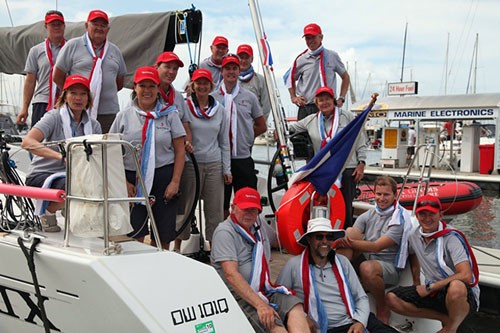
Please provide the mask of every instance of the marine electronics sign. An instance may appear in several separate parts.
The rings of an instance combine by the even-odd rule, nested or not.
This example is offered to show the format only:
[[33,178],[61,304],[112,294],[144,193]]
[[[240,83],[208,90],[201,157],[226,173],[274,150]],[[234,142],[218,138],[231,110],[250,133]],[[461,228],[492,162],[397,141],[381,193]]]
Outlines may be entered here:
[[394,95],[414,95],[418,94],[418,82],[414,81],[410,81],[412,82],[407,82],[389,83],[388,86],[388,94],[389,96]]
[[389,111],[388,114],[388,118],[394,120],[438,120],[461,119],[486,119],[497,118],[498,114],[498,108],[457,108],[455,109],[441,109],[411,110]]

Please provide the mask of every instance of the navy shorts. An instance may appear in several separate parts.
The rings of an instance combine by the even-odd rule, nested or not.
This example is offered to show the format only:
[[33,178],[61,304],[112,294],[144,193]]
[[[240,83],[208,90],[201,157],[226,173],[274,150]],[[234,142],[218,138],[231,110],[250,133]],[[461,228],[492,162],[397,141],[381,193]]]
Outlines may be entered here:
[[[446,287],[428,296],[422,298],[418,293],[415,286],[399,287],[396,288],[391,291],[393,293],[401,299],[406,302],[412,303],[419,308],[425,308],[434,310],[444,314],[448,314],[446,306],[446,296],[449,285],[449,283]],[[471,287],[466,285],[467,289],[467,300],[470,307],[469,312],[472,313],[476,312],[477,304],[471,288]]]
[[257,189],[257,177],[255,173],[255,165],[253,159],[251,157],[243,159],[231,159],[231,172],[233,180],[231,185],[225,185],[224,194],[224,209],[229,211],[230,204],[230,200],[232,195],[232,191],[236,192],[240,189],[245,187],[249,187]]
[[46,109],[48,105],[48,103],[33,103],[32,106],[31,126],[32,129],[36,123],[44,116],[47,111]]
[[[178,199],[172,199],[167,204],[164,200],[164,193],[172,178],[174,165],[172,164],[155,169],[153,183],[150,195],[155,196],[155,202],[152,207],[152,210],[159,234],[161,242],[169,242],[174,240],[176,236],[176,216],[178,204]],[[134,204],[131,213],[131,223],[134,231],[129,234],[129,237],[138,238],[142,238],[149,234],[152,240],[156,239],[148,226],[148,218],[146,206],[141,204]],[[126,178],[129,183],[136,184],[136,175],[135,171],[126,171]]]
[[[37,174],[33,174],[26,178],[25,184],[28,186],[38,187],[42,187],[46,179],[54,173],[35,173]],[[65,190],[66,177],[60,177],[62,178],[58,178],[53,181],[50,188],[55,189],[60,189]]]

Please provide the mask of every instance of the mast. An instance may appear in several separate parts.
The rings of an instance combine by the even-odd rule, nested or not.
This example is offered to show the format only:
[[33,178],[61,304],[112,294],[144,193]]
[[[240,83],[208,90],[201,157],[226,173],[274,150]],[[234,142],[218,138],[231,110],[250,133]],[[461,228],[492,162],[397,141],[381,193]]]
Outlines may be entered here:
[[[293,160],[293,146],[289,138],[287,124],[285,120],[285,114],[273,70],[272,66],[268,62],[268,52],[270,52],[267,42],[267,37],[264,30],[260,9],[258,5],[258,0],[249,0],[248,2],[260,57],[262,67],[271,103],[271,109],[279,142],[279,148],[286,174],[291,175],[295,170],[295,166]],[[263,50],[265,46],[267,50]]]
[[447,42],[446,52],[445,61],[445,74],[444,91],[444,95],[447,95],[447,91],[448,75],[448,64],[449,52],[449,48],[450,34],[448,31]]
[[407,22],[405,27],[404,42],[403,49],[402,62],[401,73],[400,82],[403,82],[404,70],[405,52],[406,48],[407,32],[408,24]]
[[[472,89],[472,93],[476,94],[477,68],[478,46],[478,33],[476,33],[476,38],[473,51],[470,69],[469,72],[468,81],[466,91],[467,95]],[[471,76],[473,76],[472,83],[471,85]]]

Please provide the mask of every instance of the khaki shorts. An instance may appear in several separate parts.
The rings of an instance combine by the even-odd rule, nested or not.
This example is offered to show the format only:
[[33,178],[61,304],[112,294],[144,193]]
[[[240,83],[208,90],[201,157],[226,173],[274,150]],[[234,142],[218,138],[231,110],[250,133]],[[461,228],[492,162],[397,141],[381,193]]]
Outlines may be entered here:
[[[276,304],[278,309],[277,311],[280,317],[275,319],[276,325],[284,327],[286,322],[288,313],[298,304],[304,303],[297,297],[293,295],[287,295],[279,293],[276,293],[269,298],[270,303]],[[261,324],[256,309],[240,297],[234,293],[233,294],[240,307],[247,317],[252,326],[256,332],[267,332],[265,328]]]

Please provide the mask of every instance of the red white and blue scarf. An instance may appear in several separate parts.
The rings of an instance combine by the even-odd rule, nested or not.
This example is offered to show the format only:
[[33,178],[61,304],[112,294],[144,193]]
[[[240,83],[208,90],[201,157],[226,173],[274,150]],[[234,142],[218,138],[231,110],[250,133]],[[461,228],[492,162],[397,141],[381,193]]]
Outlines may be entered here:
[[219,103],[211,96],[209,96],[209,104],[208,109],[201,109],[195,99],[192,94],[192,96],[187,98],[186,102],[191,112],[196,118],[203,119],[209,119],[213,117],[216,113],[219,107]]
[[[304,292],[304,310],[313,321],[314,321],[319,332],[326,333],[328,329],[328,320],[327,315],[315,285],[315,279],[313,274],[314,270],[313,265],[309,262],[310,257],[309,248],[306,248],[301,255],[301,269],[300,267],[302,285]],[[335,260],[332,264],[332,270],[337,281],[343,303],[344,303],[348,314],[352,319],[355,312],[355,301],[352,295],[348,281],[341,263],[337,256],[335,256]]]
[[[148,196],[151,190],[154,178],[155,162],[155,129],[154,120],[165,116],[169,113],[178,110],[173,106],[167,106],[158,101],[155,107],[155,110],[151,112],[145,112],[136,107],[137,114],[145,118],[142,130],[142,145],[140,161],[140,171],[144,181],[146,189],[149,192],[146,194],[142,193],[142,187],[138,185],[136,197],[141,197]],[[145,204],[143,201],[141,204]]]
[[255,74],[253,66],[251,66],[245,71],[240,72],[239,76],[238,78],[240,82],[244,82],[244,83],[248,82],[253,78]]
[[175,91],[174,87],[170,84],[169,87],[166,93],[161,87],[160,85],[159,89],[160,95],[161,95],[164,102],[165,104],[166,102],[167,106],[173,106],[175,103]]
[[325,118],[322,112],[318,112],[318,130],[320,135],[321,143],[321,148],[323,148],[336,134],[338,130],[340,121],[340,112],[339,110],[336,106],[335,108],[332,121],[332,125],[329,132],[327,133],[325,126]]
[[295,83],[296,79],[295,79],[297,67],[297,61],[300,57],[306,53],[308,58],[313,57],[319,56],[318,70],[320,78],[321,86],[327,86],[326,65],[326,55],[323,45],[317,49],[313,51],[307,49],[298,55],[294,61],[291,68],[286,72],[284,76],[285,86],[288,88],[295,88]]
[[284,286],[278,285],[271,283],[269,266],[268,265],[268,261],[265,255],[263,243],[263,237],[261,227],[256,221],[254,225],[255,234],[252,233],[238,222],[235,216],[231,213],[231,219],[236,231],[248,242],[253,245],[252,256],[252,269],[250,281],[248,281],[250,286],[259,296],[262,299],[271,306],[276,309],[276,304],[270,303],[268,297],[276,293],[279,293],[287,295],[291,295],[292,293],[289,289]]
[[435,259],[441,275],[445,278],[455,274],[455,273],[451,268],[446,265],[444,258],[444,246],[443,237],[454,234],[459,239],[467,254],[470,266],[473,273],[473,277],[470,287],[475,287],[479,281],[479,270],[475,256],[465,236],[462,232],[447,225],[444,221],[440,221],[439,226],[437,231],[432,233],[423,233],[421,227],[419,228],[420,234],[424,237],[436,240],[436,248]]

